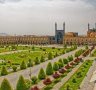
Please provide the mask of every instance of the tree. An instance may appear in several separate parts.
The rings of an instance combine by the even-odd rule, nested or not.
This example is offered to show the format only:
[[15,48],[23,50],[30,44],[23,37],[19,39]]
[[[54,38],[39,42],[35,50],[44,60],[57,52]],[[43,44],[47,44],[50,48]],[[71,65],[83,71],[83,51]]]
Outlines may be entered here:
[[48,60],[51,60],[52,58],[52,53],[50,51],[48,54]]
[[20,76],[18,82],[17,83],[16,90],[27,90],[27,87],[23,76]]
[[63,62],[64,64],[68,64],[68,60],[65,58],[64,57]]
[[36,66],[37,64],[41,63],[40,62],[37,56],[34,61]]
[[38,79],[36,78],[38,77],[34,76],[30,79],[32,80],[32,84],[37,84]]
[[26,65],[24,60],[23,60],[20,66],[20,68],[21,70],[26,69]]
[[59,70],[59,67],[56,61],[53,65],[53,70],[55,71]]
[[68,56],[68,60],[71,61],[73,60],[73,56],[71,55],[72,56]]
[[45,60],[43,56],[41,56],[40,62],[45,62]]
[[53,73],[53,68],[51,63],[49,62],[46,69],[46,74],[48,75],[52,75]]
[[33,63],[31,59],[29,59],[29,61],[27,65],[28,67],[32,67],[33,65]]
[[75,54],[75,57],[79,58],[77,57],[79,57],[79,53],[77,51]]
[[64,65],[62,59],[59,59],[58,63],[59,67],[60,70]]
[[38,78],[41,80],[46,78],[46,75],[43,69],[44,68],[41,68],[38,75]]
[[6,79],[4,79],[1,84],[0,90],[13,90],[8,80]]
[[7,70],[5,66],[3,66],[1,70],[1,76],[3,76],[8,74]]

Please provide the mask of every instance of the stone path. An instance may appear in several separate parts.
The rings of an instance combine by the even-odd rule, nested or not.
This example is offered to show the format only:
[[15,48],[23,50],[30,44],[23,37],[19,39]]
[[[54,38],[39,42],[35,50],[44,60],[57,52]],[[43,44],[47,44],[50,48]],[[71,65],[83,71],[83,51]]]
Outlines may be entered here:
[[[78,49],[65,54],[57,57],[52,60],[50,60],[35,66],[31,68],[32,76],[37,76],[41,67],[45,68],[43,69],[45,70],[47,65],[49,62],[53,63],[57,61],[61,58],[66,58],[70,55],[74,55],[76,51],[77,51],[82,48],[85,48],[83,47],[79,47]],[[9,81],[14,87],[15,89],[16,85],[16,84],[20,75],[23,75],[25,79],[26,78],[30,79],[28,78],[31,78],[29,76],[30,68],[27,68],[29,69],[19,71],[14,73],[8,74],[10,75],[2,76],[0,78],[0,84],[4,78],[7,78]]]
[[15,53],[28,51],[29,50],[19,50],[15,51],[5,52],[0,53],[0,55],[10,54]]

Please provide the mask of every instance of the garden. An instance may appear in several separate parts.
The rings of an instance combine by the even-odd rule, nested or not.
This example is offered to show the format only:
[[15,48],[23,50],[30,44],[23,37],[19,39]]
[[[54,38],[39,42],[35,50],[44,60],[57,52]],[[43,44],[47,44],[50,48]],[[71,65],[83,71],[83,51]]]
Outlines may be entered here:
[[93,62],[92,60],[88,60],[86,61],[82,64],[82,65],[72,76],[59,90],[78,90],[79,87],[80,89],[80,85],[83,80],[87,75],[87,73],[91,66]]
[[[29,48],[28,50],[26,48],[27,51],[15,53],[10,54],[0,55],[0,60],[2,60],[0,64],[0,71],[2,71],[3,67],[4,69],[5,67],[8,72],[6,75],[9,73],[15,72],[19,70],[26,69],[27,67],[31,67],[35,65],[37,65],[48,60],[50,60],[60,55],[66,54],[65,53],[76,49],[76,47],[72,47],[68,48],[64,49],[66,48],[61,48],[49,47],[51,48],[47,47],[38,47],[32,46],[30,50]],[[24,65],[23,69],[22,66],[22,65]],[[20,48],[23,46],[19,47]],[[25,47],[24,45],[23,47]],[[28,48],[30,47],[26,47]]]

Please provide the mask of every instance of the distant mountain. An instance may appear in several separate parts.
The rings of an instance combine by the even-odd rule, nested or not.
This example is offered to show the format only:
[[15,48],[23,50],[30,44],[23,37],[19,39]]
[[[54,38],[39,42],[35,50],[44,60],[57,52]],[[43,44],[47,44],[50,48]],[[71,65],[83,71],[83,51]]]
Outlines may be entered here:
[[4,33],[0,33],[0,36],[8,36],[8,34]]

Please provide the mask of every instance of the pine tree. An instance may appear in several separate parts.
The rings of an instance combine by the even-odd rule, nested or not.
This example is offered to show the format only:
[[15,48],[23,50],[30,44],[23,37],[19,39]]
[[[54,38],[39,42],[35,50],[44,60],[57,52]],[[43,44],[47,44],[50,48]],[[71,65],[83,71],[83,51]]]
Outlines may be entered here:
[[53,73],[53,68],[51,63],[49,62],[46,69],[46,74],[48,75],[52,75]]
[[42,67],[39,72],[38,77],[40,80],[45,79],[46,75]]
[[27,87],[23,76],[20,76],[18,82],[17,83],[16,90],[27,90]]
[[0,90],[13,90],[8,80],[6,79],[4,79],[1,84]]

